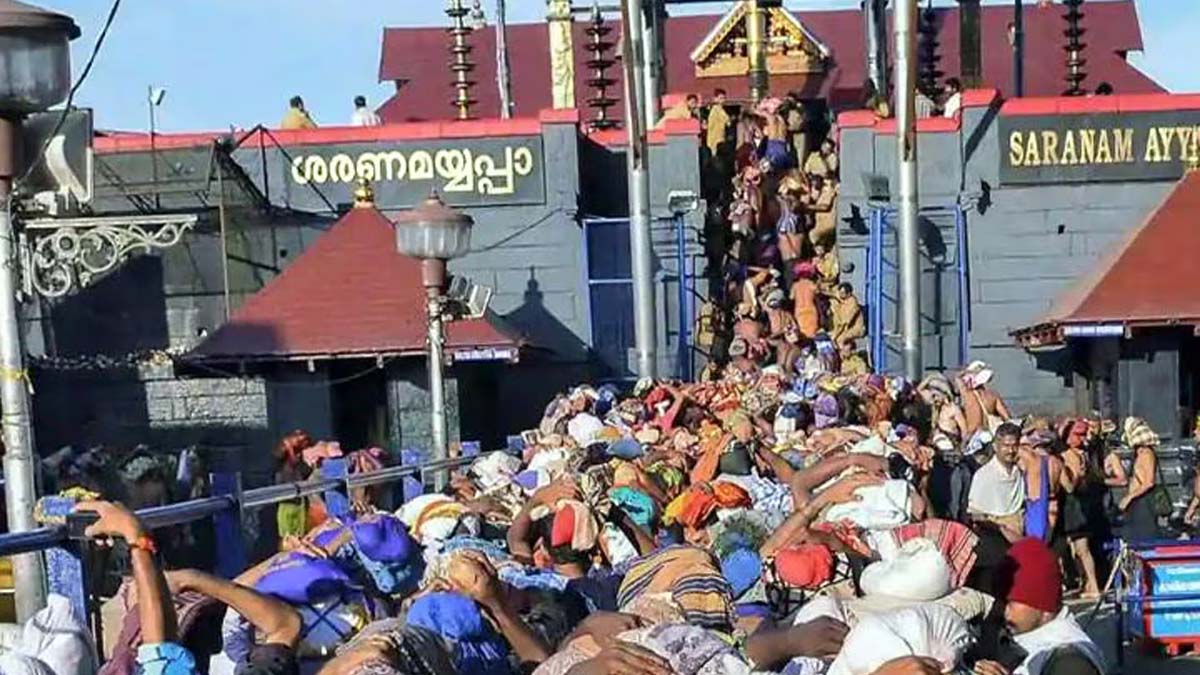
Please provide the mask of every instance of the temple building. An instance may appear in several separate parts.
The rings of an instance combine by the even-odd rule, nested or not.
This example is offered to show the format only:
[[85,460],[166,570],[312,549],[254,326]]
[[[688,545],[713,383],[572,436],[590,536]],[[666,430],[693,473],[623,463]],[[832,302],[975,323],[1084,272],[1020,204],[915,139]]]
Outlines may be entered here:
[[[449,269],[496,290],[486,319],[450,328],[450,438],[495,447],[540,419],[540,406],[565,387],[583,380],[628,383],[636,373],[626,168],[618,21],[553,0],[548,22],[508,27],[513,109],[511,119],[501,119],[494,64],[495,27],[397,28],[385,29],[379,77],[398,89],[379,110],[384,126],[171,134],[105,132],[94,140],[95,191],[83,215],[134,218],[173,213],[191,223],[174,247],[132,256],[123,264],[93,275],[76,262],[48,258],[30,283],[42,298],[26,304],[25,339],[31,360],[39,450],[99,444],[207,447],[223,466],[245,469],[250,485],[270,479],[269,447],[298,425],[320,435],[408,450],[427,444],[429,401],[411,266],[386,242],[387,220],[436,191],[475,220],[471,251]],[[975,5],[965,24],[979,40],[962,41],[960,8],[936,9],[923,15],[923,77],[932,88],[955,76],[968,83],[959,115],[919,122],[926,367],[954,369],[976,358],[992,362],[1001,375],[996,384],[1016,408],[1050,412],[1091,409],[1150,417],[1162,434],[1177,435],[1197,402],[1189,347],[1191,315],[1177,307],[1143,308],[1094,300],[1109,283],[1062,296],[1142,225],[1171,190],[1191,190],[1195,178],[1179,183],[1198,136],[1200,98],[1169,95],[1125,59],[1143,46],[1133,1],[1086,3],[1087,73],[1065,58],[1061,7],[1027,9],[1025,97],[1011,96],[1010,7]],[[766,11],[766,60],[772,92],[795,91],[809,109],[837,120],[841,187],[834,207],[840,263],[868,308],[874,366],[895,369],[894,280],[889,275],[895,123],[861,108],[868,76],[864,19],[860,11],[805,11],[779,7]],[[712,353],[699,339],[701,309],[723,264],[710,245],[728,226],[705,183],[699,120],[671,118],[649,131],[649,155],[658,370],[668,377],[694,378]],[[751,99],[744,2],[722,15],[669,17],[662,22],[662,102],[723,87],[737,106]],[[1129,246],[1132,253],[1154,232],[1179,227],[1176,196]],[[1092,90],[1107,82],[1118,95],[1059,98],[1070,82]],[[375,192],[370,208],[354,209],[354,186],[364,178]],[[1124,262],[1110,276],[1127,279]]]
[[[820,11],[781,7],[767,10],[767,61],[772,92],[797,91],[805,100],[837,110],[858,107],[864,102],[864,83],[868,81],[867,50],[863,12],[856,9]],[[707,98],[715,88],[724,88],[733,99],[749,99],[745,2],[736,2],[725,15],[669,16],[662,21],[662,94],[696,93]],[[524,116],[555,105],[553,84],[568,75],[573,87],[573,107],[587,112],[591,94],[588,43],[591,3],[575,2],[578,12],[569,20],[573,59],[557,58],[549,47],[555,22],[508,25],[507,36],[515,113]],[[396,93],[377,111],[388,123],[445,119],[454,93],[441,58],[413,58],[417,55],[445,53],[445,29],[395,27],[384,29],[379,80],[396,84]],[[935,8],[922,18],[937,49],[924,57],[946,76],[961,76],[964,52],[980,56],[978,82],[1011,96],[1012,88],[1011,5],[977,5],[979,43],[972,45],[961,40],[963,20],[959,7]],[[1093,88],[1107,81],[1117,93],[1160,93],[1164,89],[1126,60],[1129,53],[1144,48],[1134,0],[1087,2],[1086,11],[1088,81]],[[1025,96],[1057,96],[1063,92],[1067,66],[1063,57],[1062,6],[1032,6],[1025,9]],[[481,117],[499,117],[500,105],[496,86],[495,25],[476,29],[470,37],[474,49],[475,113]],[[623,79],[619,65],[609,70],[614,92],[621,92]],[[619,23],[614,15],[613,42],[619,41]]]

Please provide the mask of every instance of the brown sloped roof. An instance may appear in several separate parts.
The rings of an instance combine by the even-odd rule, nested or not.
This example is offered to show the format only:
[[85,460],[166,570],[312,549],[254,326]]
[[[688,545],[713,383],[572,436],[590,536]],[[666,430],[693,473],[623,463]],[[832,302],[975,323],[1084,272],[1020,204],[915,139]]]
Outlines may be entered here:
[[[418,355],[426,352],[425,294],[418,261],[397,253],[391,221],[374,208],[353,208],[277,277],[245,302],[227,323],[201,343],[187,358],[195,360],[264,360],[358,356]],[[450,352],[493,348],[519,348],[524,341],[492,315],[483,319],[458,321],[448,324],[446,349]]]
[[1200,250],[1200,232],[1196,214],[1200,213],[1200,170],[1187,173],[1140,227],[1134,229],[1093,271],[1059,297],[1046,316],[1031,326],[1012,332],[1024,346],[1036,346],[1061,341],[1064,327],[1074,325],[1154,326],[1159,325],[1200,325],[1200,295],[1195,288],[1195,259]]
[[[401,90],[378,109],[388,123],[452,117],[453,86],[448,65],[448,38],[443,27],[384,29],[379,80],[403,82]],[[774,91],[800,90],[808,97],[825,97],[835,109],[859,104],[867,74],[862,13],[858,9],[814,11],[788,9],[832,55],[826,74],[773,76],[770,83]],[[1165,89],[1124,59],[1127,52],[1144,48],[1134,0],[1101,1],[1090,1],[1083,7],[1088,76],[1083,85],[1089,89],[1107,80],[1119,94],[1160,93]],[[665,92],[710,94],[714,87],[723,87],[734,99],[749,96],[745,77],[697,78],[691,54],[723,16],[719,15],[670,16],[665,24]],[[1025,92],[1027,96],[1059,96],[1066,87],[1063,7],[1058,4],[1046,8],[1035,6],[1025,8],[1026,51]],[[528,115],[552,106],[548,27],[543,23],[508,25],[512,93],[517,115]],[[981,13],[982,86],[1000,90],[1006,96],[1011,93],[1012,63],[1007,27],[1013,16],[1010,4],[983,6]],[[472,114],[480,118],[499,117],[499,96],[495,84],[495,29],[490,25],[471,34],[475,107]],[[959,16],[957,7],[937,8],[939,69],[948,77],[959,73]],[[580,17],[574,22],[576,108],[584,111],[593,92],[589,85],[587,19]],[[622,70],[619,59],[606,73],[617,82],[608,93],[622,99]],[[617,44],[621,28],[610,20],[614,30],[607,38]],[[620,103],[609,111],[616,117],[624,117]]]

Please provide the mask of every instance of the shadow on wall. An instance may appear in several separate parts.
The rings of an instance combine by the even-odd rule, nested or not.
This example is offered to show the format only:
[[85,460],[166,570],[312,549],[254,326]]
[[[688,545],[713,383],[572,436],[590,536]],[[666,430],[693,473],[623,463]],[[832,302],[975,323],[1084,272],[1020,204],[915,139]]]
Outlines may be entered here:
[[81,290],[55,303],[49,310],[51,334],[47,336],[48,353],[60,356],[91,355],[122,355],[134,351],[166,348],[169,342],[163,260],[157,256],[143,255],[132,258],[110,274]]
[[919,235],[927,256],[932,261],[939,264],[945,261],[948,248],[942,231],[933,220],[927,217],[919,217]]
[[[133,257],[110,274],[75,293],[53,303],[46,312],[45,333],[46,354],[59,357],[122,356],[139,351],[166,348],[169,344],[162,258],[146,255]],[[78,447],[105,445],[128,447],[150,441],[150,415],[145,385],[136,366],[101,368],[90,359],[81,359],[77,365],[62,368],[32,367],[34,385],[33,419],[38,450],[44,454],[69,444]]]
[[527,338],[532,348],[547,355],[551,360],[586,361],[589,356],[589,345],[577,335],[546,307],[544,294],[537,279],[535,267],[530,266],[528,278],[521,305],[502,317],[504,321],[510,324]]
[[[625,179],[627,168],[625,148],[608,148],[586,138],[580,141],[580,186],[588,186],[579,199],[579,205],[582,212],[591,216],[619,217],[628,215],[628,184]],[[614,175],[622,177],[618,180],[613,180]]]
[[1073,373],[1074,357],[1071,349],[1067,347],[1061,347],[1052,349],[1043,349],[1035,351],[1027,352],[1033,356],[1036,369],[1040,371],[1051,372],[1068,379]]
[[[495,428],[508,435],[537,426],[545,406],[557,393],[595,376],[596,366],[590,347],[546,308],[535,269],[531,266],[522,305],[502,318],[525,335],[530,343],[517,366],[504,366],[501,372],[496,373],[494,409]],[[460,388],[460,402],[472,394]],[[464,380],[459,386],[471,386],[470,380]]]

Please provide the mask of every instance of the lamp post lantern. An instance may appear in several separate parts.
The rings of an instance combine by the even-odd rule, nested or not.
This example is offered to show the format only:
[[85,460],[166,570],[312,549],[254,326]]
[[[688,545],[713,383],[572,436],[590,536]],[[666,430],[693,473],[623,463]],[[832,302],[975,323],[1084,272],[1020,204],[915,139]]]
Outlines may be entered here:
[[[433,460],[444,460],[448,455],[444,384],[444,328],[445,292],[447,281],[447,261],[464,255],[469,251],[471,230],[474,222],[470,216],[447,206],[435,192],[417,207],[402,213],[395,220],[397,249],[400,253],[419,260],[421,264],[422,282],[427,295],[426,305],[429,351],[428,361],[431,408]],[[436,479],[440,490],[444,477],[444,472],[438,472]]]
[[[10,204],[14,179],[23,168],[18,159],[19,128],[24,115],[43,111],[67,98],[71,85],[69,42],[81,34],[78,27],[70,17],[12,0],[0,0],[0,403],[4,453],[5,493],[8,532],[34,530],[34,504],[36,497],[34,449],[28,375],[25,369],[19,319],[17,264]],[[15,555],[13,565],[17,620],[26,621],[45,605],[45,574],[40,553]]]

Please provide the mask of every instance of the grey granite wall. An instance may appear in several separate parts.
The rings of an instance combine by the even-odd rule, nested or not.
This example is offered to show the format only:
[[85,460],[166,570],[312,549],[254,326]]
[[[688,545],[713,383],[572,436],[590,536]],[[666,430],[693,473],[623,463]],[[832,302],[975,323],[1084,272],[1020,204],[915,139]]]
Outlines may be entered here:
[[170,364],[90,372],[46,370],[33,370],[35,431],[39,449],[46,452],[68,444],[83,448],[99,445],[122,448],[145,444],[159,451],[174,451],[190,446],[204,447],[213,469],[246,471],[248,484],[259,483],[266,468],[256,458],[262,456],[252,451],[270,444],[273,433],[269,422],[267,390],[262,380],[251,378],[217,378],[179,379]]
[[[390,426],[391,446],[395,449],[427,449],[432,447],[431,414],[431,400],[429,396],[427,375],[423,362],[411,359],[389,365],[387,369],[387,387],[388,407],[391,414]],[[458,384],[452,373],[447,373],[445,384],[448,442],[459,441],[459,427]]]
[[[1000,184],[996,107],[965,108],[960,131],[919,134],[920,198],[921,206],[963,204],[966,212],[970,302],[970,359],[985,359],[998,369],[997,387],[1016,409],[1052,413],[1073,411],[1076,403],[1065,352],[1044,352],[1035,356],[1018,347],[1008,332],[1034,323],[1046,314],[1055,300],[1149,215],[1175,183],[1171,182],[1145,182],[1007,187]],[[854,263],[853,283],[861,289],[866,268],[866,199],[862,173],[886,175],[895,191],[895,136],[875,133],[870,127],[843,129],[840,148],[842,184],[838,209],[842,224],[839,234],[844,261]],[[928,290],[922,299],[924,313],[949,321],[952,307],[930,308]],[[925,339],[926,350],[936,349],[936,341]]]

